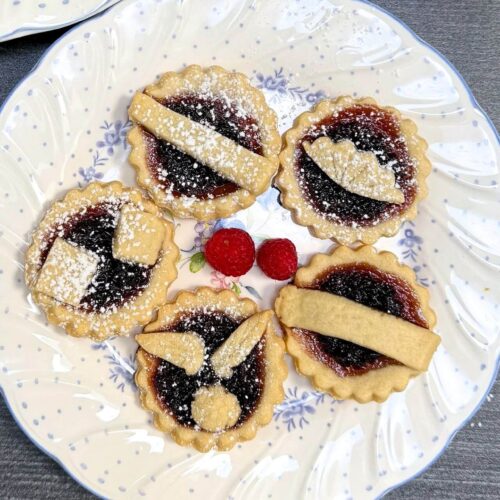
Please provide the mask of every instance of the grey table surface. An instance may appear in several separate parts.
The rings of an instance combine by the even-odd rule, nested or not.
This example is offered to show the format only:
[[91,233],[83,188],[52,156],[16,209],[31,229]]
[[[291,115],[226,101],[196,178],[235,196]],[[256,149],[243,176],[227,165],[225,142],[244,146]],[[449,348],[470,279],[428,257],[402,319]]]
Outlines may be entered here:
[[[499,83],[500,65],[498,53],[500,42],[500,0],[376,0],[377,4],[395,14],[425,40],[444,54],[457,68],[471,87],[478,101],[497,127],[500,121],[500,87]],[[388,494],[386,498],[401,499],[425,497],[435,499],[477,498],[486,499],[500,498],[500,397],[494,398],[500,386],[497,381],[485,403],[472,420],[460,431],[440,459],[418,478]],[[76,483],[53,461],[36,448],[15,424],[3,400],[0,398],[0,498],[39,499],[45,498],[84,499],[94,497]],[[49,45],[63,34],[64,29],[0,44],[0,104],[6,98],[9,92],[29,71]]]

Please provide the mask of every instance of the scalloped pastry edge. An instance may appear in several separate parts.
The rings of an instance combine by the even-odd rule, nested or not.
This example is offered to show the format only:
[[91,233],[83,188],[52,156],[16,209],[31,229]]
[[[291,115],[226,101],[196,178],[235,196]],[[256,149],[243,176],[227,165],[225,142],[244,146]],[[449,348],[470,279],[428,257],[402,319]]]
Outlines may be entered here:
[[[275,113],[267,104],[262,92],[251,85],[249,79],[241,73],[230,72],[219,66],[211,66],[204,68],[198,65],[191,65],[179,72],[168,72],[162,75],[157,83],[147,86],[143,91],[148,95],[158,98],[171,96],[175,95],[186,86],[195,91],[208,77],[213,79],[218,83],[213,89],[223,91],[236,81],[239,93],[254,104],[252,116],[258,121],[261,134],[265,158],[275,165],[274,173],[269,178],[267,187],[271,187],[272,179],[278,170],[279,162],[278,155],[281,149],[281,139],[277,127],[277,117]],[[159,206],[170,210],[175,216],[183,218],[194,218],[201,221],[205,221],[227,217],[238,211],[249,207],[255,202],[256,197],[248,191],[241,188],[230,194],[209,200],[198,200],[186,197],[167,199],[165,192],[150,174],[146,159],[146,145],[141,129],[138,125],[134,125],[128,133],[127,138],[131,148],[129,162],[136,171],[136,180],[139,185],[148,192]]]
[[[313,386],[319,390],[330,394],[337,399],[353,399],[360,403],[366,403],[371,401],[382,402],[386,400],[391,393],[403,391],[407,387],[409,380],[422,373],[402,365],[391,365],[356,376],[341,377],[334,373],[331,369],[308,354],[294,337],[291,329],[282,324],[282,328],[285,332],[285,342],[287,350],[293,360],[297,372],[309,378]],[[377,252],[375,248],[370,246],[362,246],[354,250],[344,246],[339,246],[330,254],[317,254],[313,256],[308,265],[298,270],[294,282],[296,286],[307,286],[324,270],[332,266],[350,263],[365,262],[402,279],[410,286],[417,296],[424,316],[427,321],[429,329],[433,329],[436,323],[436,316],[429,304],[429,291],[417,283],[414,271],[407,266],[399,262],[396,256],[390,252],[386,251]]]
[[[139,389],[139,396],[143,408],[152,413],[154,425],[161,431],[170,435],[177,444],[184,446],[191,446],[201,452],[206,452],[211,450],[226,451],[234,447],[237,443],[253,439],[259,428],[268,424],[272,419],[274,406],[282,402],[284,397],[283,383],[287,377],[288,371],[284,358],[285,344],[277,334],[270,320],[265,333],[265,376],[264,391],[254,412],[241,426],[217,433],[212,433],[183,426],[161,408],[150,386],[149,372],[155,359],[139,348],[136,355],[137,365],[135,381]],[[223,309],[230,307],[232,313],[243,320],[259,311],[257,306],[251,299],[241,299],[229,290],[220,290],[201,286],[193,291],[182,291],[170,302],[159,309],[157,319],[145,327],[144,332],[157,331],[175,319],[176,315],[184,311],[212,306]]]
[[[427,142],[417,134],[417,125],[411,120],[403,117],[397,108],[380,106],[374,99],[368,97],[356,99],[349,96],[342,96],[335,99],[326,99],[321,101],[311,110],[300,114],[295,120],[293,126],[283,135],[283,148],[279,156],[280,160],[280,167],[274,183],[281,193],[280,198],[283,206],[291,212],[292,218],[297,224],[308,227],[313,236],[323,239],[332,239],[343,245],[347,245],[359,241],[365,244],[372,244],[383,236],[393,236],[404,222],[416,218],[418,203],[428,195],[426,180],[431,171],[431,164],[426,156]],[[374,226],[353,228],[346,225],[337,224],[318,214],[304,198],[294,172],[294,160],[296,144],[311,125],[339,110],[358,104],[372,105],[393,115],[399,123],[402,135],[405,139],[408,150],[416,169],[417,192],[413,203],[402,213]]]
[[[65,329],[68,334],[75,337],[89,337],[95,341],[102,341],[114,335],[126,335],[133,328],[144,325],[152,319],[157,308],[166,302],[168,286],[178,277],[176,265],[179,258],[179,251],[173,240],[174,230],[172,224],[163,218],[161,210],[151,201],[144,197],[139,190],[125,187],[121,182],[114,181],[109,183],[93,182],[83,188],[69,190],[64,197],[51,205],[32,235],[32,243],[26,251],[25,264],[25,281],[32,294],[33,299],[44,311],[49,322]],[[34,291],[32,286],[39,270],[39,254],[45,235],[53,226],[61,212],[77,211],[86,206],[91,206],[113,197],[122,197],[128,202],[136,204],[146,211],[160,218],[166,228],[166,233],[161,255],[153,269],[148,287],[134,299],[112,313],[85,313],[63,304],[48,296]]]

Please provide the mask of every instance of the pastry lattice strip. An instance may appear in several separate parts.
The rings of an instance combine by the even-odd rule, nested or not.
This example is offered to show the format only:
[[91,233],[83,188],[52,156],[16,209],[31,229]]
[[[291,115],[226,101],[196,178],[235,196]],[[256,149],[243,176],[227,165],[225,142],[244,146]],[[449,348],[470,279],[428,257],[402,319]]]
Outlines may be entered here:
[[301,328],[324,335],[342,339],[392,358],[413,369],[423,372],[427,369],[433,354],[440,342],[440,337],[431,331],[397,317],[363,305],[340,296],[317,290],[299,288],[289,285],[282,289],[276,303],[276,312],[281,322],[291,328]]
[[255,195],[261,194],[267,187],[269,180],[275,169],[274,165],[268,159],[241,146],[212,129],[171,110],[162,105],[146,94],[139,93],[134,96],[129,111],[130,118],[135,122],[141,125],[158,138],[166,141],[226,178]]

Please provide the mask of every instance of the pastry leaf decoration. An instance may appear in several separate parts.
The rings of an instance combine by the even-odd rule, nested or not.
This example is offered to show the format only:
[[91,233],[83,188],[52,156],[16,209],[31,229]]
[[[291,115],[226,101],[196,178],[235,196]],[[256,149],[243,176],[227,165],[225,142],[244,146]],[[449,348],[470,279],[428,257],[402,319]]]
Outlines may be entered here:
[[351,140],[333,142],[329,137],[323,136],[312,142],[304,142],[303,146],[306,153],[328,177],[348,191],[375,200],[399,204],[404,202],[404,194],[395,185],[395,178],[393,170],[389,167],[381,166],[375,154],[371,152],[359,151]]

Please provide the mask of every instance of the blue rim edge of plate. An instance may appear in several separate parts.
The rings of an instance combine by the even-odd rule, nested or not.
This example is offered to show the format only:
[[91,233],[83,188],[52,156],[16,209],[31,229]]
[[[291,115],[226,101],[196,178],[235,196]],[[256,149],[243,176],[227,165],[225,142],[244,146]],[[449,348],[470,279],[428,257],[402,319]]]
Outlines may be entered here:
[[[420,37],[404,22],[390,12],[368,0],[353,0],[359,3],[365,4],[385,14],[400,25],[419,43],[433,52],[446,64],[462,83],[474,108],[482,114],[493,131],[498,143],[500,144],[500,136],[493,122],[479,104],[474,96],[470,87],[454,65],[440,52]],[[476,406],[457,428],[453,431],[445,444],[437,454],[414,475],[384,490],[376,499],[380,499],[390,492],[410,482],[430,468],[443,454],[459,431],[471,420],[483,404],[495,382],[500,368],[500,355],[496,361],[496,365],[486,391],[480,401]],[[8,409],[17,425],[31,442],[40,450],[52,459],[77,483],[98,498],[106,498],[86,484],[69,469],[60,458],[54,455],[35,439],[19,420],[3,389],[0,384],[0,392]],[[72,27],[48,47],[34,66],[11,90],[0,107],[0,115],[16,91],[37,69],[52,50],[75,30],[87,23],[101,17],[113,8],[117,3],[92,17],[81,22]]]
[[[71,20],[57,25],[51,25],[41,28],[30,27],[30,26],[18,28],[10,32],[5,34],[0,37],[0,43],[4,43],[12,40],[26,36],[42,33],[59,29],[87,20],[99,13],[106,10],[113,5],[108,5],[114,0],[106,0],[104,4],[102,4],[80,18]],[[53,43],[49,48],[50,49],[52,47]],[[43,53],[42,59],[45,55]]]

